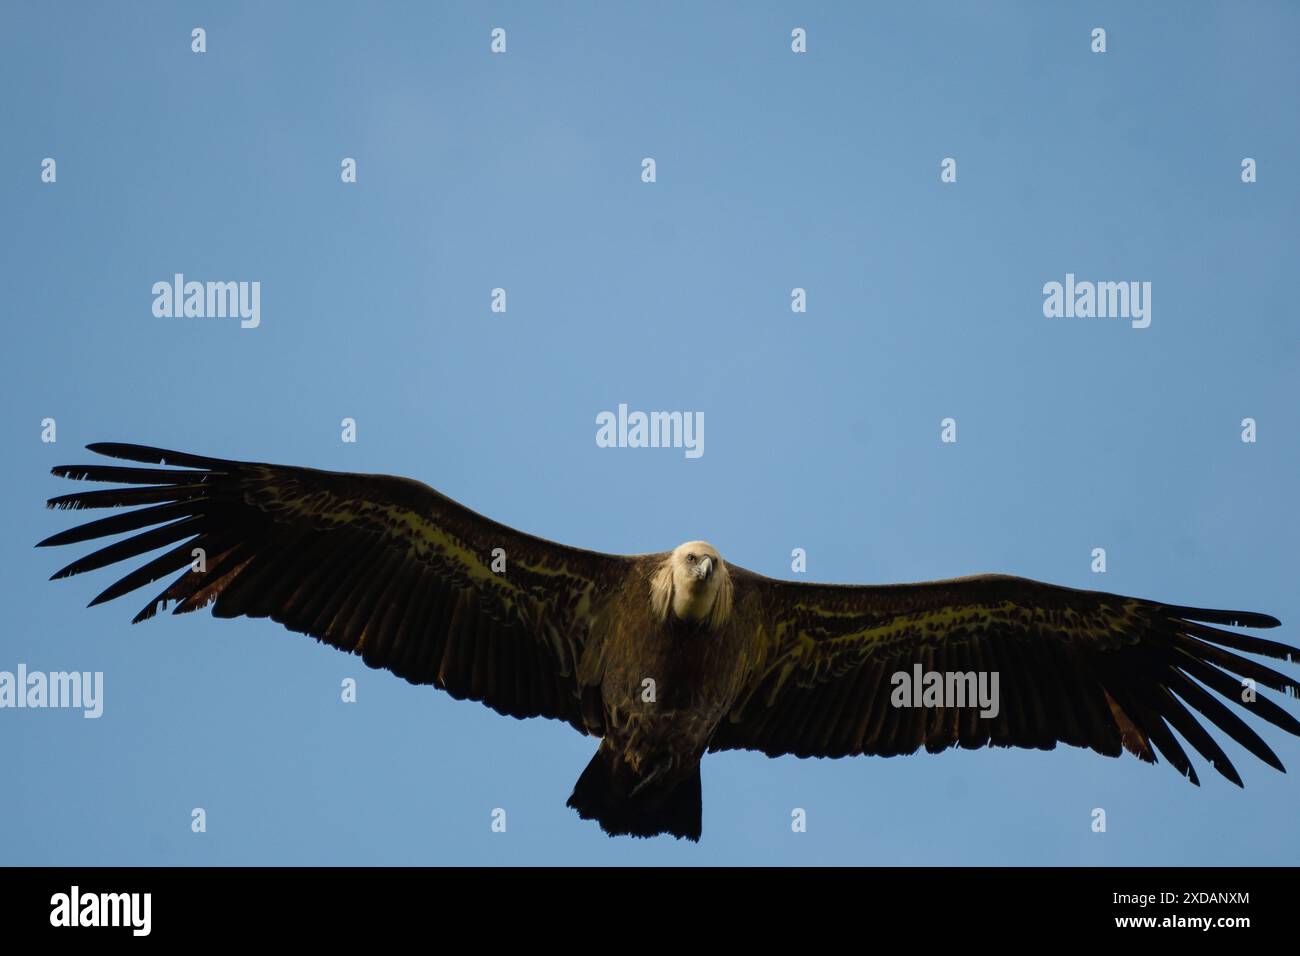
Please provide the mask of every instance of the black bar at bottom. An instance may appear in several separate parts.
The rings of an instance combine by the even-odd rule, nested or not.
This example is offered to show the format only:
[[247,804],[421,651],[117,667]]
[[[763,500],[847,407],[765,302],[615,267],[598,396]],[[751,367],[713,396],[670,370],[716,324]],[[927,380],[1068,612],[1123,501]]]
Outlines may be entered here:
[[1103,935],[1152,940],[1196,934],[1228,943],[1253,932],[1282,933],[1294,926],[1294,870],[1261,868],[1005,869],[580,869],[270,868],[59,868],[0,868],[0,923],[8,940],[37,935],[53,940],[75,934],[79,943],[139,939],[210,942],[254,940],[267,933],[329,944],[415,934],[449,943],[465,931],[484,941],[519,934],[542,946],[597,932],[617,933],[607,943],[634,946],[637,939],[662,949],[688,921],[734,937],[762,940],[768,934],[792,929],[810,943],[849,931],[867,948],[873,938],[971,939],[992,934],[1011,940]]

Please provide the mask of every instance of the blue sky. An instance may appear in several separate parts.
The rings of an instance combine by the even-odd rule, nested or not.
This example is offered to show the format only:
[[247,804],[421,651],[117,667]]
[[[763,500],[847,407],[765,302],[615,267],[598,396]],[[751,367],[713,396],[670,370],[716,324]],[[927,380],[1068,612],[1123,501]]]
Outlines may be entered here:
[[[1204,766],[1199,790],[1171,770],[1071,749],[821,761],[727,752],[705,758],[703,842],[611,840],[563,805],[595,745],[559,723],[514,720],[405,682],[267,622],[191,616],[128,624],[147,593],[86,611],[110,573],[47,583],[72,556],[31,547],[74,520],[40,504],[78,487],[47,474],[51,465],[88,460],[86,441],[134,441],[229,457],[408,475],[521,530],[600,550],[641,553],[703,536],[736,565],[787,578],[792,547],[807,549],[809,580],[882,583],[995,571],[1175,602],[1268,611],[1283,619],[1280,639],[1300,643],[1296,279],[1300,12],[1293,4],[665,4],[5,4],[0,13],[0,81],[7,92],[0,172],[8,319],[0,375],[5,398],[0,669],[104,671],[105,713],[0,710],[0,862],[79,864],[395,863],[1296,864],[1300,847],[1300,741],[1254,722],[1293,773],[1279,775],[1225,740],[1247,786],[1240,792]],[[193,279],[261,282],[261,325],[153,316],[151,286],[179,272]],[[597,448],[594,416],[618,406],[703,411],[707,451]],[[1044,318],[1042,285],[1065,278],[1151,281],[1153,322]],[[939,421],[957,419],[958,443],[939,442]],[[489,53],[492,28],[507,29],[507,54]],[[1092,548],[1107,548],[1108,573],[1090,573]],[[808,54],[790,52],[792,28],[808,30]],[[791,833],[790,808],[807,809],[808,832]],[[344,677],[359,681],[357,704],[339,702]],[[340,182],[342,157],[358,160],[358,182]],[[341,418],[357,419],[358,442],[340,442]],[[957,183],[939,182],[942,158],[957,159]],[[1258,161],[1258,183],[1241,183],[1242,157]],[[190,833],[191,808],[206,809],[208,832]],[[492,288],[507,289],[508,312],[489,311]],[[507,833],[489,831],[492,808],[507,809]],[[792,288],[807,289],[808,312],[790,312]],[[190,52],[193,27],[207,29],[207,53]],[[1107,809],[1107,833],[1090,831],[1092,808]],[[1258,421],[1258,442],[1240,441],[1242,418]],[[1107,53],[1088,49],[1096,26],[1107,29]],[[40,182],[43,158],[57,160],[57,183]],[[57,444],[40,442],[44,418],[57,420]],[[657,160],[657,183],[640,181],[645,156]]]

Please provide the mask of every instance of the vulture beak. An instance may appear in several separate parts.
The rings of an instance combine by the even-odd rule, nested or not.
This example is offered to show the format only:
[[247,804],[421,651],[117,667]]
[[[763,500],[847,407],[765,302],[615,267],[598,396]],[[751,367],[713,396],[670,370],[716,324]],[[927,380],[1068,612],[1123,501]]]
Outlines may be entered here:
[[705,556],[700,559],[695,567],[694,572],[697,578],[704,580],[711,576],[714,567],[712,558]]

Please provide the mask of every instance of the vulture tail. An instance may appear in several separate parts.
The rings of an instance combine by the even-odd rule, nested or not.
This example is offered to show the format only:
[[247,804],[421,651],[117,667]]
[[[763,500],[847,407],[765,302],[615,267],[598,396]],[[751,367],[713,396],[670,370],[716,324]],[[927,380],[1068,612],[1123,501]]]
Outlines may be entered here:
[[584,819],[596,820],[607,834],[650,837],[665,833],[698,842],[701,834],[702,807],[700,770],[698,762],[685,776],[679,773],[661,781],[642,778],[603,743],[577,781],[567,804]]

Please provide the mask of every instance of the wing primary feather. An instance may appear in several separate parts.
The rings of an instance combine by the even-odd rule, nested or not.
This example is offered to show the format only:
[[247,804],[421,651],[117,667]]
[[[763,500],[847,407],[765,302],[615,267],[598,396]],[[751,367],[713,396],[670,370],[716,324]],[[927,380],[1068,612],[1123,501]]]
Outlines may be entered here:
[[106,537],[163,523],[175,519],[211,510],[212,505],[205,502],[171,502],[114,515],[82,524],[43,539],[35,546],[46,547],[77,543],[95,538]]
[[1280,626],[1280,620],[1273,616],[1265,613],[1230,610],[1220,610],[1161,604],[1165,611],[1172,612],[1178,617],[1190,620],[1236,627],[1271,628]]
[[1182,622],[1184,630],[1189,634],[1202,640],[1233,649],[1289,662],[1300,660],[1300,649],[1275,641],[1248,635],[1234,633],[1192,622]]
[[152,551],[182,539],[196,535],[202,531],[203,516],[196,516],[182,519],[115,543],[76,560],[53,574],[51,580],[63,578],[93,570]]
[[149,469],[107,465],[64,465],[51,468],[51,475],[68,479],[140,485],[151,485],[176,483],[178,479],[187,483],[196,477],[206,477],[209,473],[163,469]]
[[71,510],[116,508],[200,498],[210,491],[210,487],[202,484],[169,484],[149,486],[132,486],[71,493],[47,499],[46,506],[54,510]]
[[149,464],[195,468],[212,471],[225,471],[237,464],[231,461],[135,444],[110,442],[96,442],[85,446],[88,450],[108,457]]
[[1277,691],[1284,692],[1293,697],[1300,696],[1300,683],[1295,680],[1251,659],[1245,658],[1196,638],[1183,637],[1183,647],[1199,658],[1218,665],[1224,669],[1243,677],[1252,679],[1257,683]]

